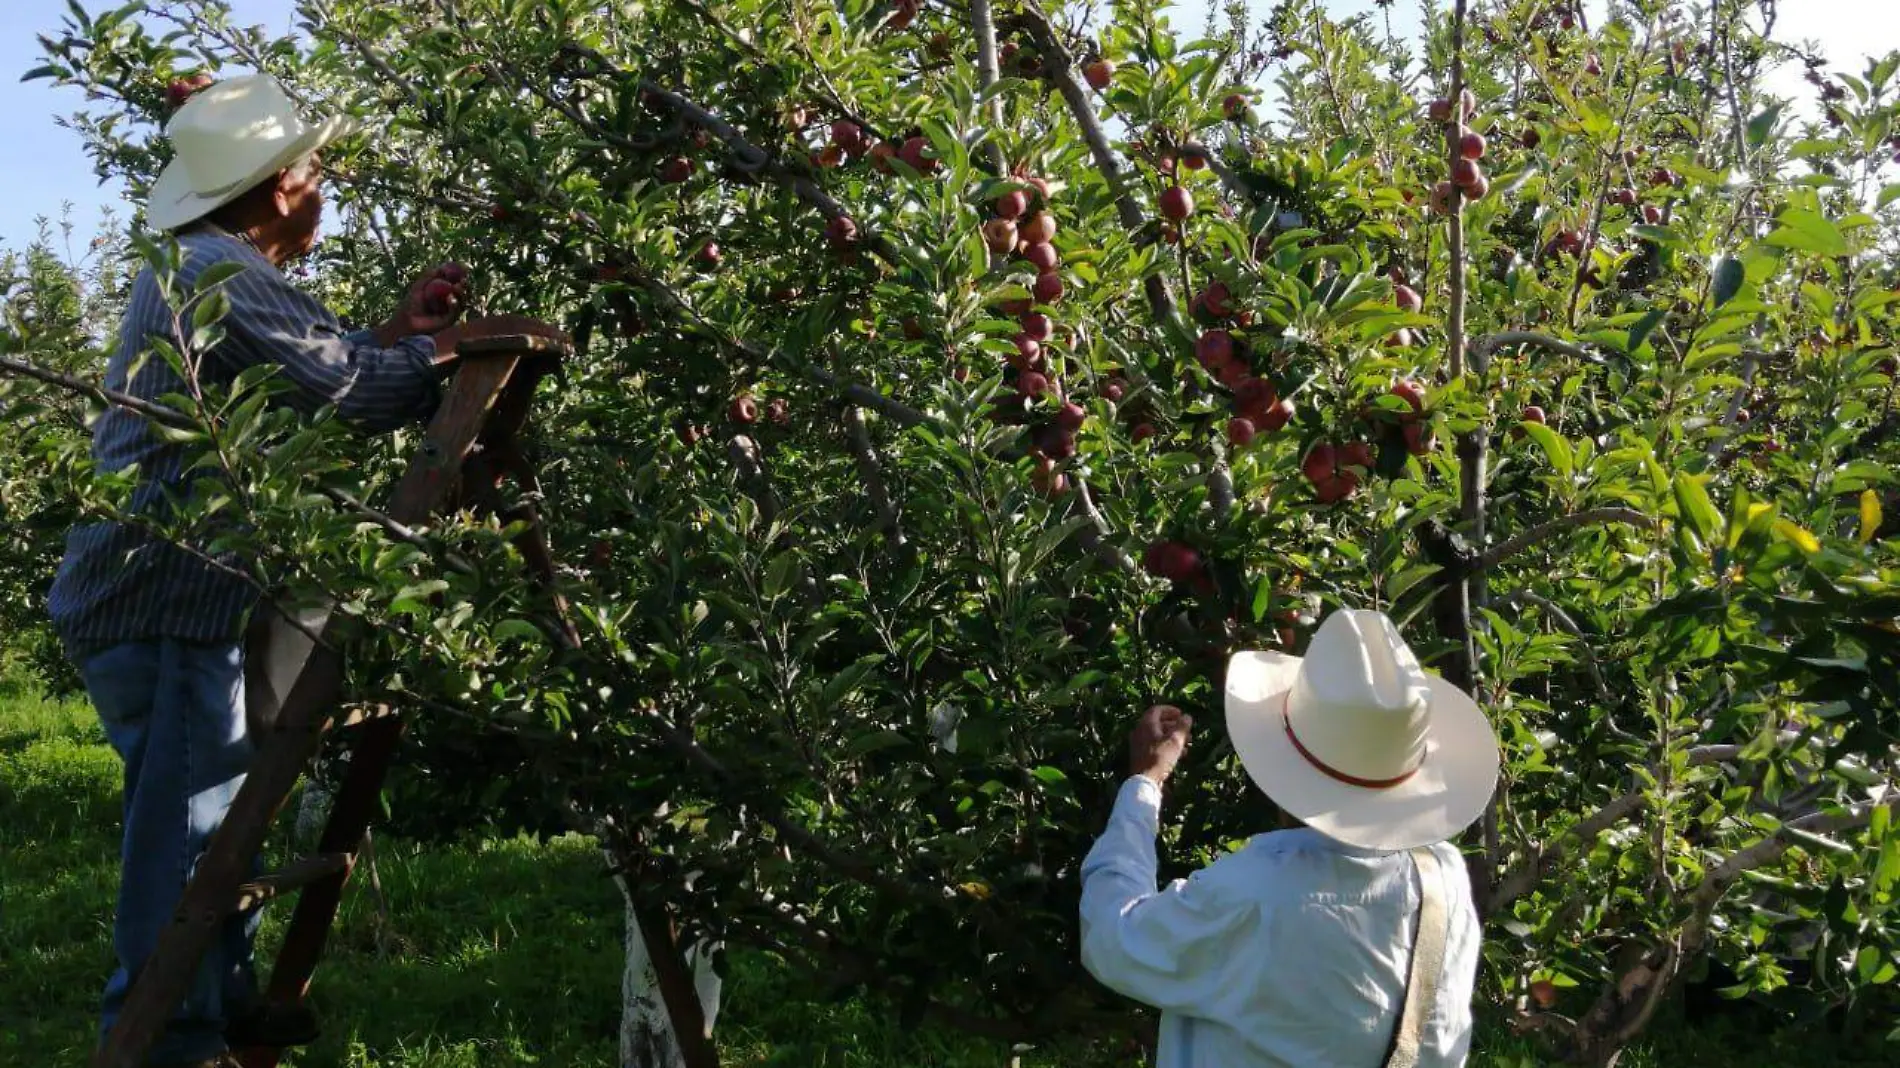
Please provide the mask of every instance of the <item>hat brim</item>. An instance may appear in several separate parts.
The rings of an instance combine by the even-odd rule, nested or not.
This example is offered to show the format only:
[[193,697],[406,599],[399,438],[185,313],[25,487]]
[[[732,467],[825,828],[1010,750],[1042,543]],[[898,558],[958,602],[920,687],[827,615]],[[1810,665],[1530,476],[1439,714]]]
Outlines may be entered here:
[[1500,754],[1496,736],[1482,709],[1459,688],[1436,676],[1429,676],[1431,709],[1426,737],[1426,754],[1418,770],[1401,784],[1385,788],[1360,787],[1341,781],[1320,770],[1297,751],[1283,724],[1282,710],[1303,658],[1272,652],[1241,652],[1229,659],[1225,703],[1228,732],[1244,768],[1257,786],[1284,811],[1324,835],[1353,846],[1384,851],[1403,851],[1449,839],[1478,819],[1491,799],[1499,776]]
[[216,195],[202,195],[194,191],[181,163],[175,159],[161,172],[148,197],[147,226],[154,231],[170,231],[194,222],[238,199],[261,182],[298,161],[359,130],[361,124],[349,117],[335,117],[307,129],[303,135],[289,142],[267,163],[261,166],[248,178],[240,180]]

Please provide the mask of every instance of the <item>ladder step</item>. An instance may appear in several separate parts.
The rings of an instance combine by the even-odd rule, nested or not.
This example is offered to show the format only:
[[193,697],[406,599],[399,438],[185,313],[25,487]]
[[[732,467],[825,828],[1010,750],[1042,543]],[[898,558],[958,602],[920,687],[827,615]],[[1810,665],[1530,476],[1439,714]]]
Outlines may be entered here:
[[238,886],[234,910],[243,911],[327,877],[347,873],[354,864],[355,853],[320,853],[301,858],[282,869],[264,875],[253,881]]

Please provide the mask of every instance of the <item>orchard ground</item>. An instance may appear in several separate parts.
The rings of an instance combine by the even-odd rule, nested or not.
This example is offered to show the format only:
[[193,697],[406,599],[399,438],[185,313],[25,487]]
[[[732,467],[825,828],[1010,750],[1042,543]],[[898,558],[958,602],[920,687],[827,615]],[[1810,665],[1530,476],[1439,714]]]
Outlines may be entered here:
[[[316,991],[328,1028],[324,1041],[288,1063],[309,1068],[510,1068],[530,1065],[613,1066],[621,961],[620,900],[590,842],[573,836],[550,840],[498,839],[429,846],[385,840],[378,846],[378,870],[390,912],[384,922],[360,880],[348,899]],[[97,987],[110,962],[109,921],[115,877],[118,766],[85,702],[47,699],[22,669],[0,660],[0,940],[0,1065],[78,1064],[88,1042]],[[719,1039],[726,1064],[823,1068],[976,1068],[1009,1064],[1009,1050],[942,1030],[906,1033],[886,1015],[855,1002],[812,1004],[802,998],[805,980],[781,962],[754,952],[731,955]],[[1789,1028],[1770,1033],[1727,1020],[1690,1028],[1678,1018],[1657,1029],[1623,1061],[1635,1067],[1721,1064],[1727,1068],[1890,1064],[1894,1053],[1874,1038],[1854,1048]],[[1480,1031],[1475,1068],[1514,1068],[1550,1062],[1532,1044],[1487,1022]],[[1132,1066],[1139,1061],[1110,1051],[1073,1047],[1024,1053],[1023,1068]],[[265,923],[265,944],[274,946],[284,913],[280,910]]]

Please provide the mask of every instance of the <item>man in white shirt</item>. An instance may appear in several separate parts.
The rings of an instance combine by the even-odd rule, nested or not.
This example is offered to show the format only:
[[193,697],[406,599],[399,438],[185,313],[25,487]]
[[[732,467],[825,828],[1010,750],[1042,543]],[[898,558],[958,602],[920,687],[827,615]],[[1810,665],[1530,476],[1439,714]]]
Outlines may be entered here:
[[1103,835],[1084,862],[1081,912],[1084,964],[1105,986],[1162,1010],[1157,1068],[1440,1068],[1464,1064],[1473,1027],[1470,1005],[1480,951],[1480,928],[1462,858],[1449,839],[1480,816],[1497,783],[1497,741],[1481,709],[1458,688],[1425,673],[1388,618],[1374,611],[1339,611],[1324,622],[1303,659],[1276,653],[1239,652],[1229,663],[1225,704],[1227,727],[1248,776],[1280,807],[1291,828],[1256,836],[1244,847],[1158,892],[1155,842],[1163,786],[1186,745],[1193,721],[1172,706],[1150,708],[1131,736],[1131,772]]

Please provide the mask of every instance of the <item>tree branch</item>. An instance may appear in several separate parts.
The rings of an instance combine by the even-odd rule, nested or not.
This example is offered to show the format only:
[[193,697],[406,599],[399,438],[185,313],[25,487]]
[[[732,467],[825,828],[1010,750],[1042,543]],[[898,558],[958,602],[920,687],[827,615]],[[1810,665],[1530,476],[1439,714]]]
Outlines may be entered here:
[[1501,564],[1527,549],[1535,546],[1566,530],[1584,526],[1626,523],[1654,530],[1660,527],[1659,521],[1634,509],[1619,507],[1607,507],[1569,514],[1535,526],[1513,538],[1492,548],[1479,556],[1472,566],[1473,574],[1482,573]]
[[[1053,84],[1067,104],[1088,146],[1096,168],[1112,195],[1120,223],[1132,233],[1142,230],[1150,221],[1127,187],[1124,168],[1110,146],[1106,132],[1095,114],[1086,86],[1076,77],[1073,56],[1036,0],[1024,0],[1022,12],[1026,24],[1043,55],[1045,78]],[[1172,290],[1160,274],[1151,274],[1143,284],[1154,315],[1166,325],[1178,325],[1179,313]]]
[[[999,78],[999,69],[995,25],[990,0],[970,0],[970,17],[976,41],[980,93],[990,94]],[[986,149],[998,177],[1008,175],[1007,163],[996,135],[1005,122],[1001,98],[992,95],[984,107],[990,116],[991,130],[986,140]]]
[[846,407],[845,420],[850,446],[866,491],[879,518],[879,522],[895,546],[901,548],[908,544],[883,475],[882,466],[875,450],[862,409],[854,405]]
[[1575,344],[1540,333],[1528,331],[1505,331],[1479,337],[1471,342],[1468,350],[1474,362],[1487,365],[1490,357],[1497,349],[1506,346],[1535,346],[1582,361],[1599,364],[1603,362],[1601,357]]

